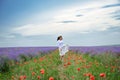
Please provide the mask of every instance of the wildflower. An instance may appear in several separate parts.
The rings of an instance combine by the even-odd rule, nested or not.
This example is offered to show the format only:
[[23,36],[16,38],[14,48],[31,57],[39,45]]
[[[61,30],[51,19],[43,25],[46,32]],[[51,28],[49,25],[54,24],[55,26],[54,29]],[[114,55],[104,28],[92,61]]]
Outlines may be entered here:
[[95,80],[95,78],[92,74],[90,77],[90,80]]
[[64,68],[65,67],[68,65],[64,64]]
[[43,61],[43,58],[39,58],[40,61]]
[[107,75],[104,73],[100,73],[100,77],[105,77]]
[[89,77],[93,75],[91,73],[87,73],[83,75],[85,76],[89,76]]
[[32,76],[36,75],[35,74],[35,72],[32,72]]
[[54,80],[54,78],[52,77],[50,77],[49,80]]
[[40,79],[40,76],[37,76],[38,80]]
[[41,69],[40,72],[42,74],[46,73],[45,72],[44,69]]
[[23,76],[25,80],[27,77],[26,75]]
[[85,68],[90,68],[92,66],[90,65],[86,65]]
[[34,58],[34,62],[37,62],[36,58],[35,60]]
[[24,76],[20,76],[19,79],[20,80],[24,80]]
[[73,79],[76,77],[72,76],[72,80]]
[[116,66],[111,66],[112,69],[116,68]]
[[71,65],[70,61],[69,63],[68,61],[67,65]]
[[80,71],[80,68],[77,68],[78,71]]

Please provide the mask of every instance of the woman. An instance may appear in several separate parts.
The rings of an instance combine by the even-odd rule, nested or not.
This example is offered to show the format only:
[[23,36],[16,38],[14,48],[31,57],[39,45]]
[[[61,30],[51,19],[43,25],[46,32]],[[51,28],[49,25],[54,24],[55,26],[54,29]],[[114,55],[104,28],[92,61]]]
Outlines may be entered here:
[[57,44],[59,48],[60,59],[62,60],[63,56],[64,58],[65,53],[69,52],[68,51],[68,45],[67,45],[63,43],[63,39],[62,36],[59,36],[57,39]]

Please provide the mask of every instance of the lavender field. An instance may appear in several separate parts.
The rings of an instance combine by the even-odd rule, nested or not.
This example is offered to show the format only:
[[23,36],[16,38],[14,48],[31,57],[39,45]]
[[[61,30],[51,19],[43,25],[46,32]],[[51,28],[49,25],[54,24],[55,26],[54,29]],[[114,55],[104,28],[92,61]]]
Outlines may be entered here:
[[59,56],[59,52],[57,48],[58,47],[18,47],[4,48],[0,48],[0,80],[120,80],[120,75],[119,77],[120,71],[120,46],[105,46],[87,47],[79,47],[75,46],[69,48],[69,52],[65,56],[63,60],[60,60]]
[[[49,53],[49,52],[57,49],[57,47],[10,47],[6,48],[0,48],[0,56],[6,56],[10,58],[11,59],[13,59],[18,58],[16,57],[22,54],[27,55],[29,54],[36,55],[40,53],[42,54]],[[120,46],[99,46],[89,47],[85,47],[73,46],[68,49],[74,51],[81,53],[84,53],[97,54],[110,52],[116,54],[118,54],[119,56],[120,52]]]
[[[34,56],[40,54],[40,53],[43,54],[49,53],[49,52],[57,49],[57,47],[9,47],[7,48],[0,48],[0,56],[5,56],[11,59],[16,59],[19,55],[24,54],[25,55],[29,55],[30,54]],[[81,53],[85,53],[96,54],[105,53],[109,52],[114,53],[119,55],[120,53],[120,46],[100,46],[86,47],[73,46],[68,49],[70,50]]]
[[70,50],[77,51],[83,53],[97,54],[103,53],[112,52],[110,53],[120,54],[120,46],[94,46],[92,47],[70,47]]
[[33,56],[41,53],[42,54],[48,53],[50,51],[56,50],[56,47],[10,47],[8,48],[0,48],[0,56],[6,56],[10,58],[10,59],[14,59],[18,57],[18,56],[22,54],[27,55],[32,54],[30,55],[34,55]]

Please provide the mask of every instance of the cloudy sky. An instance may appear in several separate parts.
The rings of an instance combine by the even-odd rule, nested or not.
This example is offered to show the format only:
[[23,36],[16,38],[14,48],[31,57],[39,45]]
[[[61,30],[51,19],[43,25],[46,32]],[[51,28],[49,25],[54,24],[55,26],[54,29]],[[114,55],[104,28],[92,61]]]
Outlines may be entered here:
[[120,44],[120,0],[0,0],[0,47],[4,47],[25,46],[56,46],[56,40],[57,36],[62,35],[64,39],[65,40],[63,41],[71,46],[90,46],[109,45]]

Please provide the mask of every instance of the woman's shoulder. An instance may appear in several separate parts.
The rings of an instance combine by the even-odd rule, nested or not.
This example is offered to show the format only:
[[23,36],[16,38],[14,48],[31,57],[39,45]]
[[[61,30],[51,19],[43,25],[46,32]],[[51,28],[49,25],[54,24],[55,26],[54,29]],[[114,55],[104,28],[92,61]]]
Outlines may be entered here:
[[56,42],[63,42],[63,40],[59,40]]

